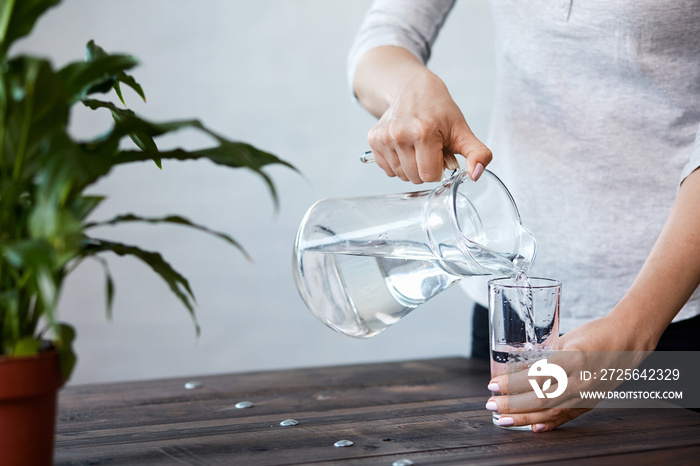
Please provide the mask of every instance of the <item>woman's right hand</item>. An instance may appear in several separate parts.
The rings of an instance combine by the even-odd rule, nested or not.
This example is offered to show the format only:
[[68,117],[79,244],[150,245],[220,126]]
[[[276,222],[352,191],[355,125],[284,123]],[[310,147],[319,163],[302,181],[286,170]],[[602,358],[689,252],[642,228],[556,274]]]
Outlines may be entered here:
[[455,153],[465,156],[468,174],[476,181],[492,159],[492,153],[471,131],[461,111],[450,95],[443,81],[430,71],[411,53],[398,47],[380,47],[368,51],[358,65],[355,80],[355,89],[361,103],[371,112],[380,117],[378,123],[369,131],[368,140],[376,162],[388,176],[396,176],[403,180],[419,184],[424,182],[439,181],[445,168],[457,168]]

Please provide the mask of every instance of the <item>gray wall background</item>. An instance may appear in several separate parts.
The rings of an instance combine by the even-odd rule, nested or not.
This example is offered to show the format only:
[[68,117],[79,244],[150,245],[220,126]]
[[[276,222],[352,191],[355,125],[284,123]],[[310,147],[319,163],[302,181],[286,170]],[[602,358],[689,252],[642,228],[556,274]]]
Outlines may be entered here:
[[[206,162],[164,163],[162,171],[147,163],[117,169],[90,190],[109,197],[93,216],[101,220],[126,211],[153,217],[173,212],[232,235],[244,245],[255,260],[249,264],[238,251],[212,236],[172,226],[137,225],[101,230],[102,236],[161,251],[166,259],[189,279],[198,300],[197,314],[203,333],[197,338],[189,315],[158,277],[136,260],[107,256],[117,288],[112,321],[107,320],[104,308],[105,284],[101,266],[95,261],[84,262],[69,277],[60,301],[60,318],[76,325],[79,362],[71,384],[395,360],[469,354],[471,304],[458,287],[450,288],[374,339],[358,341],[332,332],[314,318],[298,296],[291,276],[291,249],[298,224],[309,205],[323,197],[414,191],[416,186],[386,177],[378,168],[358,163],[358,155],[367,148],[366,134],[375,121],[350,96],[345,76],[345,56],[370,0],[66,0],[37,23],[34,34],[16,49],[49,56],[56,67],[83,57],[84,44],[92,38],[109,52],[130,52],[142,62],[132,73],[145,89],[148,104],[126,89],[127,104],[143,116],[158,121],[195,118],[229,138],[247,141],[296,165],[303,176],[278,166],[268,170],[279,190],[281,209],[276,213],[264,182],[249,172],[227,170]],[[494,71],[489,9],[485,0],[458,1],[438,40],[429,66],[444,78],[477,136],[484,139],[488,130]],[[78,137],[91,137],[109,129],[111,116],[77,110],[72,117],[71,129]],[[187,130],[160,142],[161,147],[203,148],[209,140]]]

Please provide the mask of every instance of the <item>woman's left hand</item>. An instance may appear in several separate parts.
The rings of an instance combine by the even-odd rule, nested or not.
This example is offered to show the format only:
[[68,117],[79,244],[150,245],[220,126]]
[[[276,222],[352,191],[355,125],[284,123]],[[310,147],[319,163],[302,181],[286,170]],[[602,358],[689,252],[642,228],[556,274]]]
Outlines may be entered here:
[[[600,380],[581,380],[580,372],[596,367],[618,367],[622,365],[639,364],[644,353],[639,351],[640,358],[632,362],[628,360],[620,360],[621,355],[630,353],[619,353],[631,348],[632,335],[627,339],[623,336],[630,330],[622,328],[613,316],[607,316],[588,323],[560,337],[559,350],[548,357],[547,364],[556,364],[566,371],[566,390],[560,395],[554,398],[538,398],[533,390],[527,371],[494,377],[490,382],[488,388],[499,395],[491,396],[486,405],[487,409],[501,414],[499,422],[501,426],[530,426],[534,432],[543,432],[551,430],[591,410],[593,402],[580,400],[580,391],[609,390],[615,387],[609,384],[602,386]],[[559,385],[555,382],[550,388],[549,394]]]

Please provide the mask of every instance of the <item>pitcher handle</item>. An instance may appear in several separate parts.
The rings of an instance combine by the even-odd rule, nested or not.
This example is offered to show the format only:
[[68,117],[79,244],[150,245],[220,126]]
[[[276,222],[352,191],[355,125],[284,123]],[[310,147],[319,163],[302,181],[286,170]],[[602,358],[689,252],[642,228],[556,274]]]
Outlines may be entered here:
[[369,150],[364,152],[364,153],[360,155],[360,161],[365,164],[369,163],[373,163],[375,162],[374,157],[372,150]]

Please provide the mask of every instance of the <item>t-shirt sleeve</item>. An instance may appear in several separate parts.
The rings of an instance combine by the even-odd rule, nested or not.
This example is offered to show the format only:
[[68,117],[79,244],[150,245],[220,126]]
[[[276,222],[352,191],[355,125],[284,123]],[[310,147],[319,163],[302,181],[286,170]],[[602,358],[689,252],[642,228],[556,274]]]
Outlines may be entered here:
[[688,163],[684,166],[681,177],[681,182],[694,171],[700,167],[700,126],[697,131],[693,148]]
[[354,96],[353,86],[354,74],[360,58],[370,49],[381,46],[396,46],[404,48],[426,63],[430,56],[432,45],[449,12],[456,0],[375,0],[366,14],[350,50],[347,61],[347,76],[350,89]]

